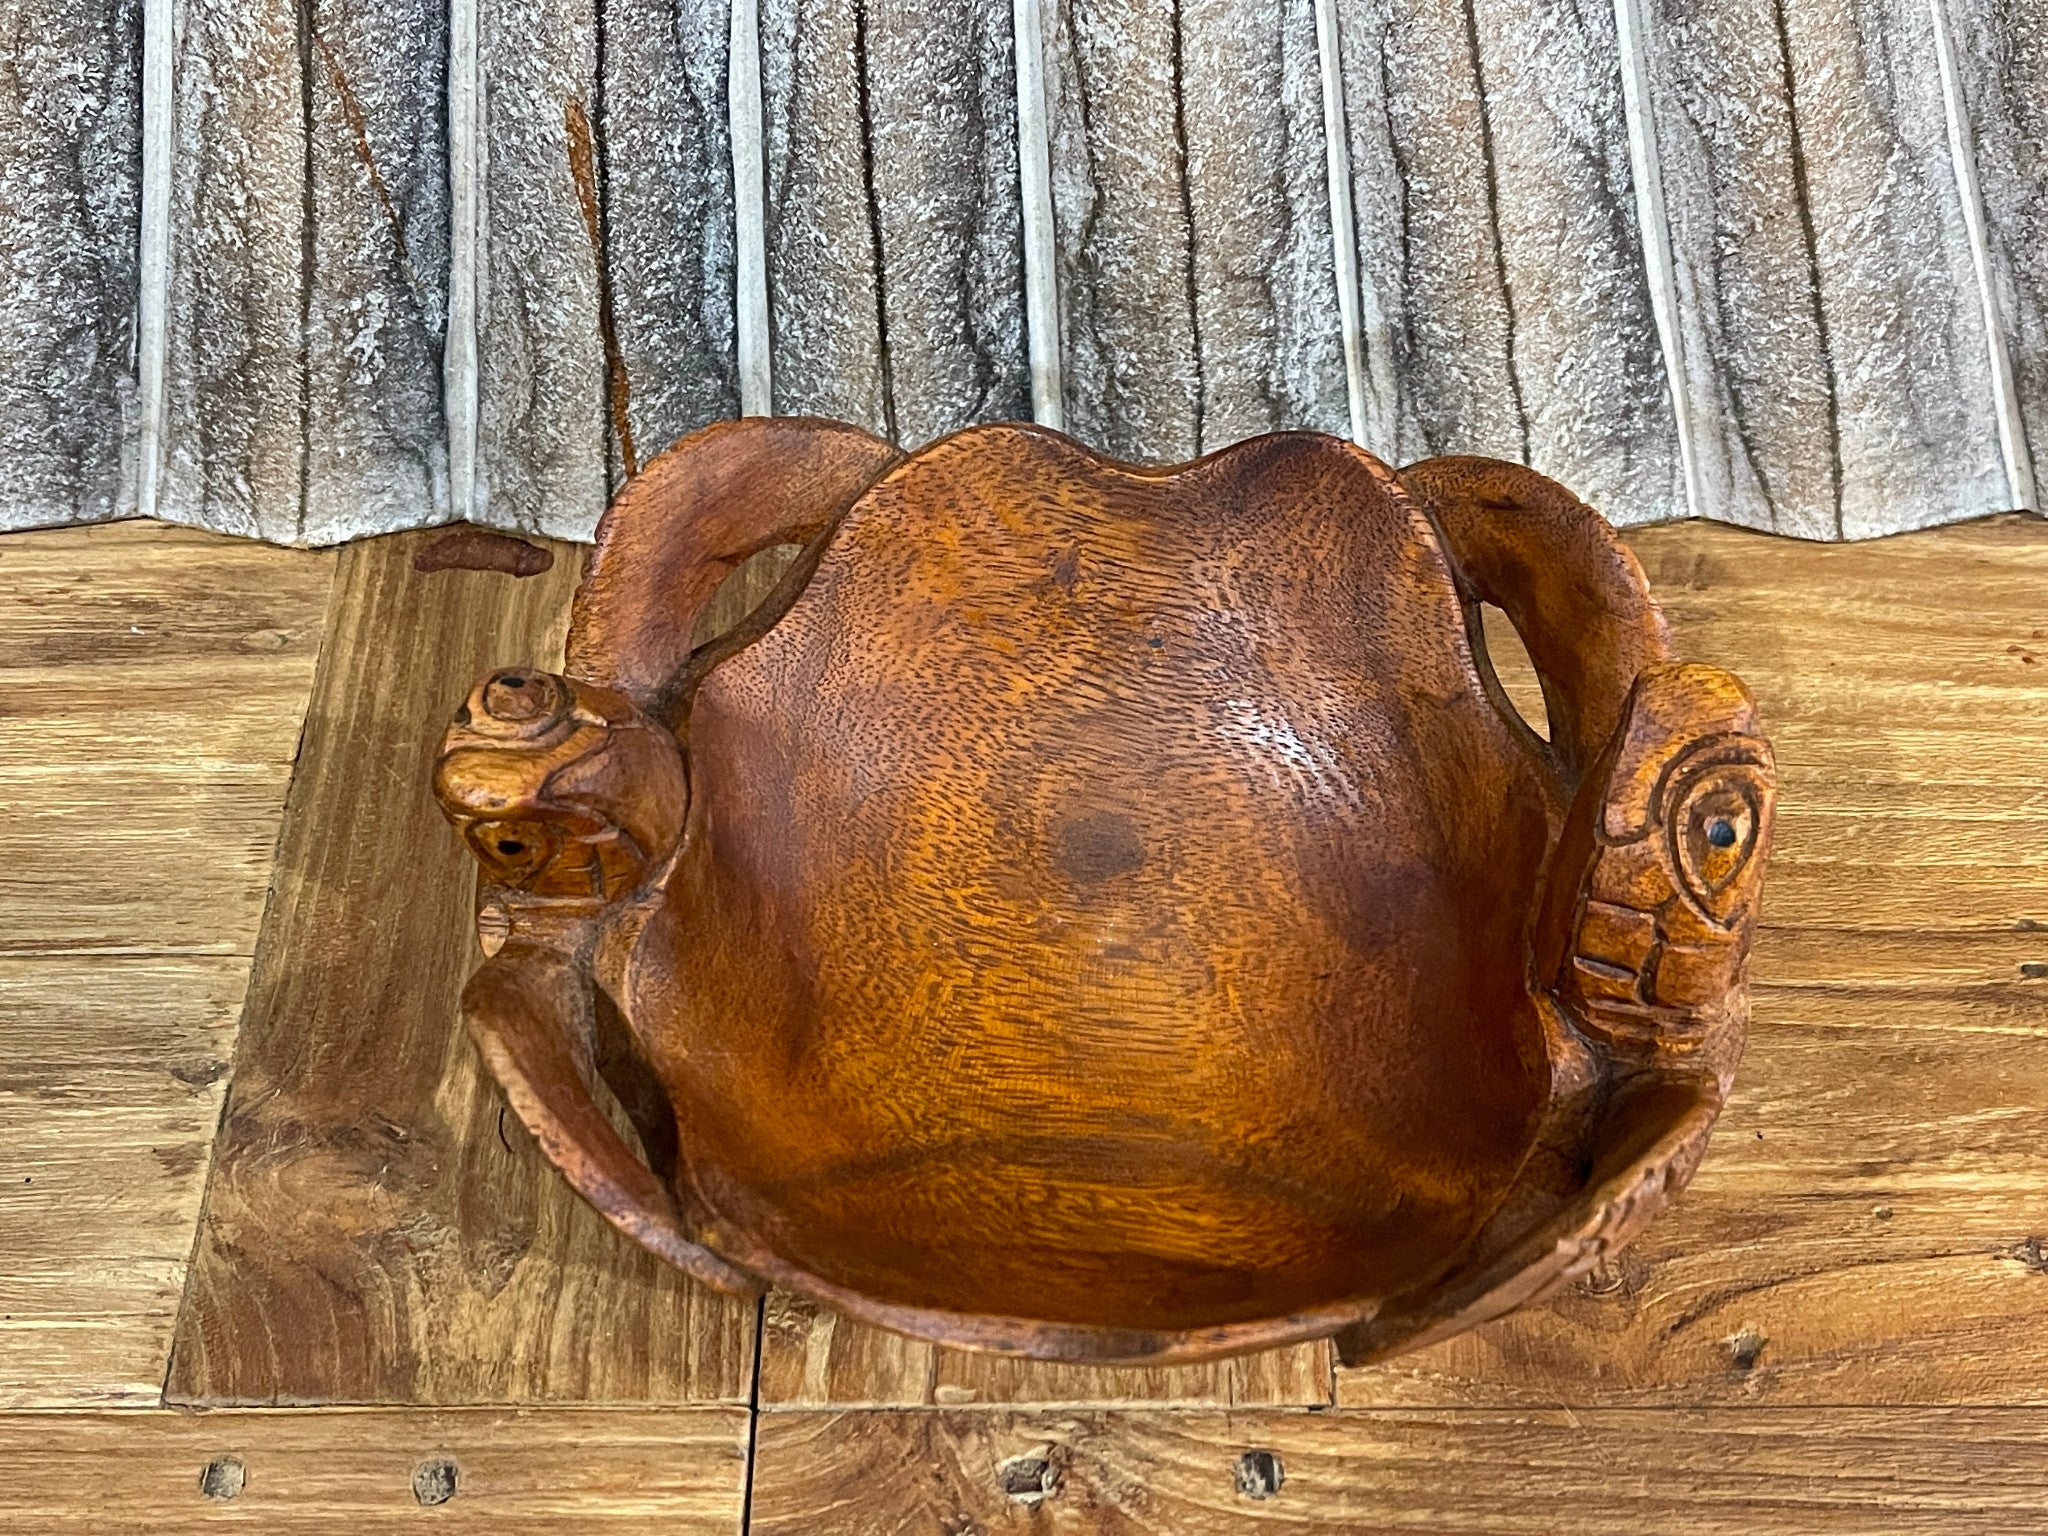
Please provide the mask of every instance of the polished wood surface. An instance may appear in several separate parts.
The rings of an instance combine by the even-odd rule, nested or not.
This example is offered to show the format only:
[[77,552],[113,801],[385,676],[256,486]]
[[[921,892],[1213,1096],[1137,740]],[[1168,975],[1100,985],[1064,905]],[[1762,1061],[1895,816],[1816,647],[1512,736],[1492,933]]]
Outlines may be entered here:
[[[740,422],[708,430],[658,459],[613,508],[577,606],[566,678],[502,669],[474,688],[444,746],[435,788],[483,866],[486,964],[464,999],[479,1045],[547,1154],[614,1223],[702,1279],[744,1291],[756,1274],[887,1328],[984,1349],[1084,1361],[1191,1359],[1343,1332],[1348,1358],[1380,1356],[1516,1307],[1628,1239],[1696,1165],[1740,1048],[1743,968],[1769,834],[1773,770],[1747,692],[1726,672],[1675,660],[1634,560],[1592,511],[1530,471],[1482,460],[1437,460],[1399,476],[1337,438],[1280,433],[1172,470],[1120,466],[1042,428],[975,428],[908,457],[833,422]],[[739,560],[774,543],[808,544],[757,620],[724,645],[688,651],[701,607]],[[1477,618],[1491,600],[1518,622],[1544,681],[1555,745],[1532,732],[1500,689]],[[617,1092],[656,1170],[606,1121],[587,1069],[614,1008],[634,1049]]]
[[[1336,1381],[1346,1411],[1284,1412],[1330,1401],[1330,1372],[1312,1344],[1197,1365],[1123,1370],[969,1353],[882,1332],[783,1292],[770,1293],[760,1349],[756,1451],[744,1501],[686,1491],[690,1460],[658,1449],[698,1410],[665,1406],[673,1377],[569,1369],[611,1339],[584,1299],[607,1294],[709,1344],[709,1317],[672,1270],[591,1218],[572,1244],[545,1240],[581,1207],[506,1111],[483,1134],[547,1198],[520,1264],[580,1327],[537,1331],[523,1306],[476,1310],[409,1345],[415,1397],[513,1391],[478,1360],[553,1362],[558,1404],[503,1415],[356,1411],[314,1372],[247,1378],[266,1403],[287,1386],[324,1392],[319,1409],[161,1416],[187,1435],[144,1454],[147,1411],[13,1413],[1,1425],[9,1533],[213,1524],[265,1529],[491,1528],[531,1509],[543,1525],[671,1531],[691,1517],[822,1536],[1008,1523],[1107,1533],[1263,1524],[1320,1530],[1711,1532],[2047,1530],[2038,1437],[2048,1170],[2048,885],[2039,765],[2048,746],[2048,656],[2040,637],[2048,523],[2018,516],[1851,547],[1814,546],[1694,523],[1628,535],[1683,652],[1729,664],[1753,687],[1775,744],[1782,787],[1767,899],[1753,954],[1751,1038],[1711,1150],[1689,1189],[1622,1254],[1539,1304]],[[223,1090],[277,816],[229,764],[271,762],[281,796],[323,609],[339,627],[380,588],[356,581],[327,609],[323,557],[143,525],[0,538],[1,644],[7,657],[0,759],[10,809],[0,911],[29,941],[0,971],[0,1383],[43,1404],[156,1402],[196,1202]],[[380,1199],[393,1215],[383,1271],[426,1293],[450,1280],[438,1231],[487,1253],[506,1222],[459,1162],[380,1189],[349,1161],[298,1158],[284,1199],[252,1212],[231,1259],[254,1266],[309,1213]],[[330,794],[382,800],[384,739],[444,717],[461,676],[424,701],[388,688],[327,738]],[[1035,1516],[1005,1485],[1070,1435],[1077,1451]],[[375,929],[439,863],[396,858],[358,922]],[[433,605],[494,607],[529,583],[501,577],[418,594]],[[201,1471],[238,1442],[251,1482],[226,1504],[199,1493]],[[1263,1502],[1238,1493],[1235,1468],[1253,1450],[1276,1455],[1286,1481]],[[417,1504],[413,1471],[446,1454],[463,1479],[449,1504]],[[402,1010],[358,1009],[351,1026],[402,1054],[412,1019]],[[1533,678],[1495,644],[1505,690],[1539,721]],[[473,1069],[439,1089],[492,1105],[497,1089]],[[175,881],[148,848],[204,849]],[[505,1460],[464,1422],[506,1424]],[[473,1055],[452,1018],[441,1039],[451,1064]],[[135,853],[80,858],[92,831]],[[322,968],[339,996],[360,983],[347,967]],[[577,1395],[635,1404],[589,1415]],[[305,637],[265,652],[263,629]],[[832,1405],[931,1410],[842,1415]]]

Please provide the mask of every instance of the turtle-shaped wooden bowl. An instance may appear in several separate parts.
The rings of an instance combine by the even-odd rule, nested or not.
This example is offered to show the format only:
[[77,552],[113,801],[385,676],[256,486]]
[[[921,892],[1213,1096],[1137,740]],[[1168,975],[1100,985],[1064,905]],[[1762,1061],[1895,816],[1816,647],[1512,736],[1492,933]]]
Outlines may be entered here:
[[[1749,693],[1724,670],[1676,661],[1637,564],[1597,514],[1533,471],[1482,459],[1435,459],[1397,474],[1342,440],[1300,432],[1253,439],[1176,469],[1128,467],[1035,426],[980,426],[906,456],[853,427],[755,418],[701,431],[631,480],[605,517],[574,611],[564,676],[502,669],[476,686],[444,744],[436,790],[482,864],[486,961],[465,992],[467,1022],[516,1109],[572,1185],[628,1234],[715,1287],[787,1286],[862,1320],[948,1344],[1095,1363],[1180,1361],[1335,1334],[1347,1360],[1377,1358],[1501,1314],[1580,1272],[1627,1238],[1691,1175],[1727,1089],[1745,1021],[1744,970],[1772,817],[1773,769]],[[692,627],[723,577],[754,551],[791,542],[805,551],[754,617],[695,650]],[[1479,615],[1489,601],[1512,618],[1542,679],[1550,739],[1514,712],[1488,662]]]

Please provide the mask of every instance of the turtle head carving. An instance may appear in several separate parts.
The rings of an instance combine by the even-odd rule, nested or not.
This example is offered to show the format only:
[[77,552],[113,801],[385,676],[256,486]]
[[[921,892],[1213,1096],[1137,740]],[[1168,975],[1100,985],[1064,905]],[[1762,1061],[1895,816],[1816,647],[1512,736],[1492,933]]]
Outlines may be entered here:
[[433,782],[439,801],[482,866],[484,882],[514,896],[602,904],[629,893],[673,850],[680,836],[687,790],[680,750],[674,736],[614,690],[522,667],[490,672],[473,688],[444,739]]
[[1740,992],[1771,833],[1776,778],[1769,744],[1758,731],[1754,702],[1739,680],[1719,668],[1691,663],[1658,665],[1641,674],[1603,768],[1590,776],[1560,852],[1576,843],[1584,861],[1581,879],[1563,884],[1571,903],[1569,940],[1555,956],[1556,990],[1582,1025],[1613,1045],[1685,1047],[1711,1035],[1728,1000]]

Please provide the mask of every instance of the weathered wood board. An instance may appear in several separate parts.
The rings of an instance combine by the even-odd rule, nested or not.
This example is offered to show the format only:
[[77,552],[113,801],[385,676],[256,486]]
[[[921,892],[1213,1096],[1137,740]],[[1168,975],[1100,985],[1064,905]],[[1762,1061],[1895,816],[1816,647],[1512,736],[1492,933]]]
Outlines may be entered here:
[[1652,101],[1681,293],[1684,351],[1707,515],[1814,537],[1861,537],[2014,506],[2000,443],[1983,304],[1956,174],[1929,6],[1909,0],[1851,8],[1796,6],[1772,0],[1645,0]]
[[458,2],[478,28],[476,77],[452,152],[464,186],[475,188],[477,224],[454,269],[474,286],[474,330],[451,349],[449,389],[476,392],[475,442],[461,441],[470,421],[460,401],[449,415],[457,463],[475,465],[473,485],[455,487],[473,520],[528,532],[587,539],[618,483],[684,434],[737,411],[734,292],[734,190],[728,122],[726,8],[701,0],[670,8],[640,2],[595,7],[584,0],[525,0],[509,9]]
[[1986,249],[1997,312],[2013,380],[2024,463],[2033,480],[2035,510],[2044,508],[2043,480],[2048,474],[2048,265],[2041,257],[2048,244],[2048,61],[2048,14],[2029,0],[1944,0],[1944,14],[1955,38],[1959,92],[1968,126],[1986,227]]
[[1402,462],[1453,451],[1521,459],[1566,482],[1618,524],[1688,516],[1675,419],[1646,276],[1623,106],[1620,53],[1611,6],[1559,8],[1520,0],[1476,0],[1471,4],[1338,0],[1369,379],[1366,445]]
[[1384,1405],[2041,1402],[2045,1391],[2035,1364],[2048,1344],[2048,904],[2048,832],[2037,767],[2048,747],[2048,642],[2039,591],[2048,570],[2048,533],[2035,519],[2010,517],[1866,545],[1817,546],[1695,526],[1643,531],[1631,539],[1686,652],[1734,667],[1758,693],[1782,779],[1777,836],[1753,963],[1753,1027],[1730,1105],[1695,1184],[1616,1264],[1552,1303],[1372,1370],[1338,1372],[1340,1403]]
[[8,536],[0,545],[0,946],[0,1407],[157,1400],[293,758],[322,630],[334,559],[156,525],[122,524]]
[[232,533],[290,543],[299,536],[304,502],[308,396],[305,347],[304,247],[307,219],[307,160],[297,10],[279,0],[248,6],[234,0],[180,0],[175,9],[167,215],[169,234],[160,433],[145,512]]
[[458,989],[478,957],[472,921],[473,867],[428,792],[429,764],[449,716],[479,672],[503,662],[559,663],[567,601],[582,562],[565,548],[548,574],[523,580],[471,570],[420,574],[410,562],[429,535],[406,535],[352,545],[341,554],[324,653],[280,841],[273,890],[174,1351],[169,1396],[194,1404],[745,1400],[756,1307],[707,1293],[615,1233],[554,1174],[505,1109],[458,1023]]
[[1753,526],[1827,538],[1840,534],[1844,469],[1836,436],[1840,409],[1802,126],[1807,105],[1795,87],[1778,0],[1643,0],[1650,128],[1654,135],[1668,216],[1689,413],[1700,477],[1701,513]]
[[1891,1410],[1528,1411],[1400,1414],[1145,1412],[1058,1415],[991,1412],[764,1413],[760,1419],[749,1529],[758,1536],[868,1536],[868,1532],[1032,1530],[1068,1536],[1207,1536],[1224,1531],[1625,1535],[1671,1530],[1706,1536],[1864,1536],[1995,1536],[2043,1530],[2048,1496],[2048,1439],[2034,1414],[2011,1411]]
[[0,1408],[159,1402],[164,1370],[249,968],[247,956],[101,956],[88,961],[0,955],[0,1268]]
[[738,413],[734,293],[734,192],[727,96],[729,6],[718,0],[684,0],[677,4],[608,0],[598,47],[597,105],[592,117],[610,325],[605,332],[613,477],[629,472],[702,424]]
[[442,378],[447,309],[449,228],[446,87],[448,12],[444,0],[306,0],[299,54],[306,95],[305,352],[307,431],[302,540],[319,545],[407,523],[436,522],[451,516]]
[[475,157],[479,194],[476,270],[477,431],[475,504],[457,511],[478,522],[561,537],[588,537],[608,498],[608,372],[602,312],[602,191],[593,128],[597,27],[591,0],[518,0],[513,5],[478,4],[479,143],[454,146],[457,154]]
[[556,1409],[543,1414],[504,1410],[358,1410],[183,1413],[0,1414],[0,1526],[21,1534],[144,1531],[166,1536],[227,1527],[283,1536],[331,1536],[335,1531],[431,1531],[444,1536],[553,1536],[557,1532],[740,1536],[749,1432],[744,1408],[663,1412]]
[[1107,452],[1130,459],[1172,463],[1276,427],[1306,426],[1348,435],[1350,426],[1338,315],[1313,6],[1305,0],[1254,9],[1202,1],[1149,10],[1064,0],[1046,6],[1046,81],[1068,429]]
[[[1367,382],[1364,447],[1397,464],[1452,450],[1520,459],[1528,440],[1510,346],[1511,317],[1500,256],[1497,177],[1490,173],[1490,131],[1468,13],[1451,4],[1405,6],[1392,0],[1345,0],[1337,12],[1361,299],[1363,357]],[[1411,79],[1428,83],[1426,93],[1397,84]]]
[[778,413],[834,415],[913,446],[974,422],[1028,417],[1011,26],[1008,0],[768,0],[761,13],[766,219],[774,404]]
[[0,78],[0,206],[8,210],[0,237],[0,529],[96,520],[133,513],[136,504],[135,433],[138,426],[134,352],[140,201],[141,0],[108,0],[55,10],[31,0],[9,0],[0,10],[0,35],[6,36],[10,66]]
[[13,535],[0,542],[0,684],[5,700],[0,788],[9,812],[0,828],[0,954],[59,956],[91,953],[248,955],[253,949],[284,795],[322,630],[334,556],[279,553],[209,533],[138,523]]
[[[1375,1530],[1582,1530],[2017,1532],[2041,1527],[2048,1456],[2038,1431],[2048,1181],[2048,905],[2038,767],[2045,749],[2044,525],[2016,516],[1866,545],[1826,548],[1692,524],[1630,536],[1687,650],[1737,667],[1759,691],[1786,788],[1755,974],[1756,1025],[1728,1117],[1694,1187],[1620,1260],[1547,1307],[1371,1372],[1338,1372],[1339,1409],[1289,1414],[1263,1405],[1324,1401],[1318,1361],[1269,1356],[1202,1373],[1087,1373],[931,1351],[771,1297],[763,1339],[752,1529],[822,1533],[1038,1523],[1056,1531]],[[223,884],[170,890],[152,844],[224,824],[229,842],[178,844],[178,867],[229,866],[260,893],[263,861],[241,794],[192,801],[227,764],[265,762],[281,793],[334,557],[273,551],[177,529],[125,524],[0,539],[0,680],[11,706],[0,788],[11,810],[88,788],[75,817],[6,834],[0,997],[17,1049],[0,1054],[0,1389],[5,1405],[146,1401],[156,1378],[257,910]],[[532,1156],[496,1143],[495,1090],[458,1064],[459,1040],[387,1039],[374,1090],[353,1074],[353,1133],[315,1092],[346,1053],[310,1024],[342,1012],[312,1003],[281,1025],[239,1117],[274,1115],[269,1172],[242,1175],[270,1206],[329,1211],[367,1235],[291,1262],[329,1265],[332,1332],[308,1332],[289,1369],[254,1344],[222,1354],[265,1401],[314,1394],[549,1400],[540,1412],[10,1413],[0,1423],[0,1524],[27,1531],[238,1522],[264,1530],[403,1525],[739,1530],[750,1337],[695,1321],[698,1362],[629,1363],[649,1281],[618,1278],[635,1261]],[[421,757],[470,665],[509,655],[510,631],[483,636],[476,604],[418,596],[495,589],[499,624],[551,636],[567,579],[410,574],[396,540],[346,550],[357,598],[332,606],[356,673],[321,680],[301,767],[334,806],[346,761],[364,785],[417,782],[383,719],[404,714]],[[324,839],[286,835],[293,905],[364,945],[402,946],[439,823],[406,822],[407,869],[360,870],[359,813],[321,814]],[[354,1024],[423,1008],[373,965],[299,942],[297,989],[341,984],[372,997]],[[724,1408],[609,1412],[568,1406],[583,1396],[630,1397],[659,1375],[677,1399],[718,1377]],[[412,1477],[445,1458],[458,1467],[456,1498],[423,1508]],[[233,1501],[200,1494],[203,1468],[236,1456],[247,1480]],[[101,852],[78,849],[117,809],[139,828]],[[369,1335],[382,1362],[339,1367],[340,1342]],[[177,823],[149,809],[171,795],[198,809]]]
[[441,77],[446,50],[446,9],[422,0],[353,0],[337,9],[177,0],[167,197],[169,244],[161,436],[150,504],[158,516],[282,542],[326,543],[394,526],[439,522],[450,514],[441,376],[447,285],[447,163]]
[[[520,530],[586,537],[618,481],[685,432],[738,410],[736,195],[765,214],[774,409],[846,417],[915,445],[971,422],[1028,415],[1013,5],[1001,0],[770,0],[758,19],[765,184],[735,188],[730,126],[758,103],[729,100],[731,11],[714,0],[515,0],[352,0],[336,5],[164,0],[168,104],[141,88],[141,0],[107,0],[51,26],[14,0],[23,64],[0,93],[10,297],[0,310],[0,525],[87,521],[137,510],[284,542],[321,542],[463,516]],[[1521,0],[1280,0],[1259,8],[1191,0],[1152,10],[1055,0],[1040,15],[1066,423],[1118,456],[1172,462],[1273,427],[1351,432],[1394,461],[1465,450],[1529,459],[1627,524],[1697,515],[1812,537],[1854,539],[2038,501],[2032,461],[2048,431],[2048,293],[2040,276],[2048,59],[2040,18],[2020,0],[1878,0],[1845,9],[1762,0],[1646,0],[1563,8]],[[1350,420],[1335,241],[1359,267],[1360,421]],[[137,221],[146,202],[166,211],[169,271],[145,293]],[[1333,223],[1325,118],[1343,123],[1351,208]],[[161,133],[169,178],[150,183],[138,146]],[[1318,9],[1338,59],[1329,100],[1319,70]],[[160,351],[136,312],[166,318]]]
[[815,1407],[1088,1403],[1319,1406],[1331,1400],[1331,1357],[1325,1344],[1297,1346],[1205,1365],[1144,1369],[1118,1369],[1056,1364],[964,1352],[908,1339],[856,1323],[802,1299],[776,1292],[764,1304],[757,1396],[763,1405]]

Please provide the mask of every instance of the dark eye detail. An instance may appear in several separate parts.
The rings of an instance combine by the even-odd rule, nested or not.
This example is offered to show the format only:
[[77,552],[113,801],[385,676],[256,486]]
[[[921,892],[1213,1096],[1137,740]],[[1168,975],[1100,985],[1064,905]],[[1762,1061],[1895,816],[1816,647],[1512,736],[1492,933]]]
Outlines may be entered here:
[[504,855],[511,856],[521,853],[525,850],[525,846],[522,842],[512,839],[502,839],[497,842],[496,846],[499,853]]
[[503,685],[510,688],[521,688],[525,686],[526,680],[523,676],[512,674],[502,674],[498,680]]
[[1713,847],[1726,849],[1733,846],[1737,840],[1737,831],[1727,818],[1717,817],[1708,822],[1706,829],[1707,840]]

